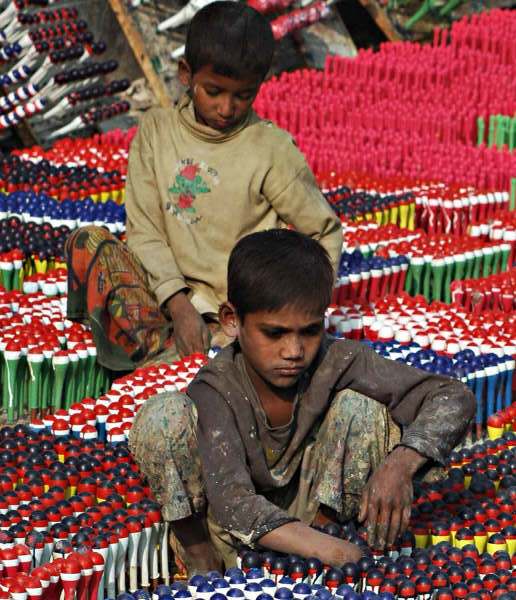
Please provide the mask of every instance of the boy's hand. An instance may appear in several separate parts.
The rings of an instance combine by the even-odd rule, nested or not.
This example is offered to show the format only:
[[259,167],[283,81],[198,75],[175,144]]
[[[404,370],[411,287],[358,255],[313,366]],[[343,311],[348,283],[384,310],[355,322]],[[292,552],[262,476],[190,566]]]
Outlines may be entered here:
[[393,544],[399,535],[405,531],[409,524],[413,495],[412,479],[417,470],[426,462],[425,458],[410,448],[400,446],[395,449],[374,472],[370,478],[363,492],[358,520],[366,523],[368,544],[375,549],[384,549],[386,545]]
[[173,323],[177,350],[182,358],[193,353],[205,353],[209,348],[209,330],[201,315],[197,311],[188,298],[183,292],[179,292],[170,298],[167,302],[167,306],[169,310]]
[[264,547],[287,554],[294,554],[304,557],[316,557],[324,563],[331,566],[340,567],[347,562],[357,562],[363,555],[360,547],[347,541],[323,533],[301,522],[290,522],[272,530],[260,538],[259,543]]

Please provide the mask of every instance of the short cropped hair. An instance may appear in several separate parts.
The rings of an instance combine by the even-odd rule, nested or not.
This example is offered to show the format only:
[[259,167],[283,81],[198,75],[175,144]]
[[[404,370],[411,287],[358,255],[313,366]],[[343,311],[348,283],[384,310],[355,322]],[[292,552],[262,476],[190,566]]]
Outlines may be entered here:
[[196,13],[190,24],[187,35],[185,51],[185,58],[193,74],[203,67],[210,65],[217,74],[235,79],[245,79],[256,76],[263,80],[266,76],[270,68],[274,51],[274,40],[271,28],[266,18],[244,2],[224,0],[211,3]]
[[246,314],[261,311],[274,312],[286,306],[292,306],[310,314],[323,314],[331,300],[334,277],[332,265],[326,250],[315,240],[301,233],[285,229],[272,229],[247,235],[236,244],[231,253],[228,265],[228,300],[234,307],[239,318],[243,320]]

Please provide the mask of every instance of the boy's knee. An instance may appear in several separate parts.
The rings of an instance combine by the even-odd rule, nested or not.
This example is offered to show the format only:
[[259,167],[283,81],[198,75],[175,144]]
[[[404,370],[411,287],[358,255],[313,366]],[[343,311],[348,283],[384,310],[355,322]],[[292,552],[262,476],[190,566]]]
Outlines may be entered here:
[[129,447],[137,462],[142,461],[150,453],[163,459],[171,453],[176,446],[184,441],[187,433],[194,434],[197,423],[197,413],[194,405],[187,395],[177,392],[171,392],[156,395],[147,400],[137,413],[129,435]]
[[172,521],[182,519],[203,508],[205,501],[202,479],[196,444],[197,413],[193,404],[186,395],[175,392],[159,394],[147,400],[138,413],[129,435],[129,448],[162,510],[163,519]]
[[388,438],[392,444],[399,442],[401,432],[399,427],[393,420],[386,406],[374,399],[347,388],[336,395],[327,414],[327,424],[330,429],[341,430],[346,429],[351,436],[364,441],[370,438]]
[[92,242],[95,245],[107,240],[116,240],[116,237],[112,234],[104,227],[92,225],[88,225],[75,230],[68,238],[65,245],[65,252],[67,256],[74,247],[81,249]]
[[354,418],[369,418],[374,415],[385,414],[386,408],[383,404],[369,397],[350,389],[345,389],[338,393],[332,401],[330,410],[341,415],[347,415]]
[[103,239],[116,239],[114,235],[105,227],[94,225],[88,225],[78,229],[78,233],[82,233],[83,235]]

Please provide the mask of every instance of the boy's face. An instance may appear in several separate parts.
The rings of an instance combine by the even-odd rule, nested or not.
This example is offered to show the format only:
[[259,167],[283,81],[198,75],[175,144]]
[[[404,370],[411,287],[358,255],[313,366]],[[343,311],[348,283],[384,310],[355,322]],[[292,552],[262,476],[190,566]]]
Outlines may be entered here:
[[259,90],[262,81],[254,76],[243,80],[234,79],[215,73],[211,65],[204,66],[193,75],[187,61],[181,60],[179,66],[179,76],[181,83],[190,89],[195,110],[197,121],[214,129],[222,131],[233,127],[245,118]]
[[262,311],[246,314],[243,324],[230,304],[226,303],[221,308],[219,315],[226,333],[238,339],[241,348],[253,381],[257,377],[265,383],[276,388],[288,388],[294,386],[313,361],[319,349],[324,332],[324,314],[312,314],[304,312],[293,306],[286,306],[277,311],[271,312]]

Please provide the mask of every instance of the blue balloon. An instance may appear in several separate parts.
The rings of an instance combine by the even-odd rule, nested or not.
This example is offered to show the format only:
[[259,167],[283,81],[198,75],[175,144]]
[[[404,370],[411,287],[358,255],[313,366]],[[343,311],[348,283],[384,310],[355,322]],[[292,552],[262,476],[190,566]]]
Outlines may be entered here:
[[363,600],[378,600],[378,594],[374,593],[376,592],[368,591],[364,591],[362,594],[362,596]]
[[203,583],[207,582],[207,580],[205,576],[198,574],[196,575],[195,575],[189,580],[188,585],[196,588]]
[[293,597],[293,593],[289,588],[283,587],[279,587],[276,591],[273,597],[277,600],[292,600],[294,596]]
[[250,569],[249,570],[246,576],[248,581],[254,579],[262,579],[264,574],[262,568],[255,567]]
[[274,589],[277,587],[273,580],[269,579],[264,579],[261,583],[262,589],[265,591],[272,589]]
[[336,596],[340,596],[346,600],[351,592],[353,592],[353,589],[347,584],[341,584],[337,589],[335,593]]
[[224,575],[225,575],[226,578],[230,578],[235,575],[243,575],[243,571],[240,569],[236,567],[232,567],[228,569],[227,569]]
[[311,589],[310,585],[306,583],[300,582],[295,585],[293,589],[293,593],[295,594],[304,595],[310,595],[311,593]]

